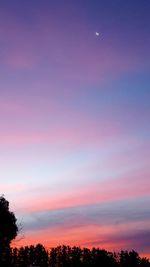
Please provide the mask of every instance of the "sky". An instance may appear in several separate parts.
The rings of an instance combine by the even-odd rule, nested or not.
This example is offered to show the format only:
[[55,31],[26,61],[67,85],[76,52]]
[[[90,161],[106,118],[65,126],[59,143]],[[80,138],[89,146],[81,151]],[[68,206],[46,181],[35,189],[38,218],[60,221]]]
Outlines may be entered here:
[[78,245],[88,247],[99,247],[114,251],[125,249],[134,249],[143,255],[150,256],[150,103],[150,55],[149,51],[150,43],[150,0],[128,0],[124,1],[116,0],[41,0],[6,0],[0,2],[0,180],[0,191],[10,203],[10,208],[15,214],[22,229],[14,245],[20,246],[41,243],[48,248],[59,244]]

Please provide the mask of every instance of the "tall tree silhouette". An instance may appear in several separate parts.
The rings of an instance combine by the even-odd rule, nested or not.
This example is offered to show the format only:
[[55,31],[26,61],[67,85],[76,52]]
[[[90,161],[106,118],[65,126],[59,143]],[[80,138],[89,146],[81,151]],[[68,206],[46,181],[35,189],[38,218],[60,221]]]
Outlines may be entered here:
[[41,244],[37,244],[35,248],[35,254],[36,256],[35,265],[42,267],[47,267],[48,263],[48,255],[43,245]]
[[13,212],[9,211],[9,203],[2,195],[0,198],[0,265],[1,267],[10,266],[11,262],[11,255],[10,244],[13,239],[17,236],[18,231],[18,227],[16,223],[17,220]]
[[133,250],[129,252],[127,251],[121,251],[120,256],[120,265],[123,267],[129,267],[127,266],[138,267],[140,264],[140,258],[138,254],[138,253]]

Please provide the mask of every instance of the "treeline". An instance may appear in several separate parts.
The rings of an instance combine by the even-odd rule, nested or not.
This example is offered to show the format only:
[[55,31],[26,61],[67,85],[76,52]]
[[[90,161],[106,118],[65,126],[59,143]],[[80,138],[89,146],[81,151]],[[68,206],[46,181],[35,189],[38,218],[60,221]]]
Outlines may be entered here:
[[[119,253],[115,253],[109,252],[103,249],[95,248],[90,249],[86,248],[75,247],[65,246],[59,246],[55,248],[51,248],[50,250],[46,250],[43,245],[39,244],[35,246],[27,246],[19,248],[15,248],[11,249],[3,256],[7,257],[3,259],[3,266],[20,267],[36,266],[45,267],[50,267],[48,266],[55,267],[150,267],[150,263],[148,259],[140,257],[137,252],[133,251],[122,251]],[[4,263],[7,261],[6,266]]]

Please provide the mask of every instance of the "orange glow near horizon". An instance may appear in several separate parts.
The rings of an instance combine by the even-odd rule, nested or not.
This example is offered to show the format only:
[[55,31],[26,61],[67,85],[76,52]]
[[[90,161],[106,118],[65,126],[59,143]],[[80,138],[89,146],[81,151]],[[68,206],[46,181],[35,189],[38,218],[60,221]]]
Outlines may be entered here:
[[[115,237],[119,236],[119,232],[125,233],[127,226],[131,233],[135,227],[134,223],[127,224],[129,225],[123,224],[119,228],[113,225],[107,226],[90,225],[77,227],[69,227],[69,225],[65,225],[62,227],[56,227],[52,229],[43,229],[36,231],[32,231],[19,240],[21,236],[21,232],[18,241],[13,240],[12,246],[15,247],[27,246],[41,244],[47,249],[61,245],[77,246],[90,248],[97,247],[110,251],[114,252],[118,252],[122,250],[132,250],[132,238],[126,239],[118,239],[120,240],[115,242]],[[149,253],[140,252],[140,256],[145,257],[149,257]],[[141,224],[140,222],[137,226],[140,228]],[[146,226],[147,228],[148,221]]]

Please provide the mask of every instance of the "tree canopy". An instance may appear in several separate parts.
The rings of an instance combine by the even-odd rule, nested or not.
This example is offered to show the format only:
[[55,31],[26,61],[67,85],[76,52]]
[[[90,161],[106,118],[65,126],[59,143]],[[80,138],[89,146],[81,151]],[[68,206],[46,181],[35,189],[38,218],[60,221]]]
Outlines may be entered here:
[[14,214],[14,213],[9,210],[9,202],[3,197],[5,196],[1,196],[0,199],[0,265],[1,267],[10,266],[11,260],[11,253],[10,244],[13,239],[17,236],[18,231],[17,220]]
[[0,198],[0,242],[4,242],[8,244],[10,244],[11,240],[13,240],[17,235],[18,231],[18,227],[16,222],[17,220],[13,212],[9,211],[9,203],[2,195]]

